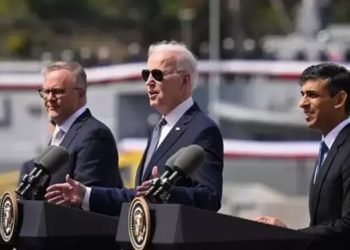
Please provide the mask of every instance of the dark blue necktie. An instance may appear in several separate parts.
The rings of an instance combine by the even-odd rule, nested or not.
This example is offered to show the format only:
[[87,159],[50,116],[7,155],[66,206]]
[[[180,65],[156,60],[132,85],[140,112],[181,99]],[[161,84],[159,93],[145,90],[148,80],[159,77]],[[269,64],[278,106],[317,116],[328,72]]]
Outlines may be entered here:
[[314,184],[316,180],[318,174],[321,169],[325,156],[325,155],[328,151],[329,150],[328,147],[324,141],[322,141],[319,148],[319,152],[318,157],[317,164],[314,177]]
[[143,165],[143,176],[151,159],[154,152],[156,151],[159,140],[162,127],[163,126],[167,124],[167,121],[164,119],[166,118],[162,118],[154,129],[152,133],[152,137],[147,151],[146,158]]

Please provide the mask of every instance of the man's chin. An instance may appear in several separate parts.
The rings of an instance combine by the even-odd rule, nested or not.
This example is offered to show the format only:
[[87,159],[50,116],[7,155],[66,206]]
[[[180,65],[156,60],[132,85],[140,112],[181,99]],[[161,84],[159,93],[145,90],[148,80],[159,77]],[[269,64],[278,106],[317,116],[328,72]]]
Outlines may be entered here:
[[59,118],[58,114],[54,112],[49,112],[48,115],[49,119],[55,122],[57,122],[57,121]]
[[155,100],[150,100],[149,103],[151,107],[156,108],[158,107],[159,103]]
[[315,129],[316,127],[316,125],[314,121],[310,121],[306,123],[307,127],[309,127],[311,129]]
[[56,118],[57,118],[57,114],[54,114],[49,112],[48,115],[49,118],[53,120]]

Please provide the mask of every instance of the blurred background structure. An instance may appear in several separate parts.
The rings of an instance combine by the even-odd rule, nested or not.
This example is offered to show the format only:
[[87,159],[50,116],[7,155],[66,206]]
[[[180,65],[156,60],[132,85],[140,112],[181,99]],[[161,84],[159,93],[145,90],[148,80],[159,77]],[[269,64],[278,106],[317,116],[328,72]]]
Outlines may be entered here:
[[271,0],[267,1],[245,0],[153,0],[142,1],[131,0],[2,0],[0,4],[0,70],[0,191],[14,189],[21,163],[31,158],[48,143],[47,118],[36,90],[42,82],[40,71],[47,63],[58,60],[77,60],[87,68],[88,79],[91,85],[88,91],[89,105],[95,115],[109,125],[117,140],[120,153],[120,165],[126,185],[131,185],[147,137],[158,118],[158,114],[149,107],[144,84],[141,80],[140,72],[145,66],[148,46],[153,42],[172,39],[184,42],[195,54],[199,60],[200,78],[194,97],[201,107],[209,113],[219,124],[225,139],[225,158],[223,207],[221,212],[252,219],[263,213],[278,215],[294,228],[308,225],[307,206],[308,183],[314,164],[320,135],[305,126],[302,113],[297,106],[299,95],[298,77],[303,69],[316,62],[327,61],[341,63],[350,68],[350,2],[346,0]]
[[5,60],[45,60],[71,59],[80,60],[86,67],[106,64],[141,61],[146,58],[146,51],[150,43],[161,40],[181,40],[194,51],[198,58],[207,59],[211,52],[213,39],[211,34],[215,32],[220,59],[274,59],[317,60],[349,60],[349,35],[347,22],[349,18],[349,3],[345,0],[271,0],[267,1],[241,0],[186,0],[170,1],[150,0],[141,2],[136,0],[71,0],[3,0],[0,6],[0,26],[1,32],[0,59]]

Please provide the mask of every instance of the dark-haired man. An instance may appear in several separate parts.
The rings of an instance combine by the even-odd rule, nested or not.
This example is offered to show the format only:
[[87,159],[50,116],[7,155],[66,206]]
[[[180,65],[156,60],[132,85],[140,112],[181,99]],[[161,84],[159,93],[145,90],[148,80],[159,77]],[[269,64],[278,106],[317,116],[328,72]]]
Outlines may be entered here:
[[[342,66],[331,63],[322,63],[320,64],[311,66],[305,69],[300,77],[301,95],[299,106],[303,109],[307,126],[320,131],[322,135],[319,155],[312,178],[310,186],[309,202],[310,224],[307,228],[301,229],[301,231],[311,234],[323,243],[319,247],[327,249],[343,249],[342,243],[349,247],[350,237],[350,124],[349,112],[350,110],[350,72]],[[269,216],[260,216],[256,220],[265,223],[285,227],[287,226],[279,219]]]

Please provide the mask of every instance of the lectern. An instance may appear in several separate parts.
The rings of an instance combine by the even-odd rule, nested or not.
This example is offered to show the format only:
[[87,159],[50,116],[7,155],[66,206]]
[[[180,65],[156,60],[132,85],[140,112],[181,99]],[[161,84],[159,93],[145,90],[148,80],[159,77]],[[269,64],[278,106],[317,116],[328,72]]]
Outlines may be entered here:
[[[18,235],[11,244],[18,250],[22,250],[33,249],[37,250],[42,249],[48,250],[55,249],[108,249],[119,249],[115,241],[115,237],[117,229],[118,220],[117,218],[89,212],[79,209],[50,204],[43,201],[34,201],[24,200],[18,202],[19,221],[18,230]],[[0,249],[10,249],[10,244],[0,243]]]
[[[307,235],[301,232],[259,223],[241,218],[220,214],[214,212],[181,205],[171,204],[149,204],[152,231],[149,243],[147,249],[209,250],[216,249],[224,250],[228,249],[249,250],[262,250],[266,249],[271,250],[275,249],[294,250],[301,250],[306,249],[310,246],[311,240]],[[128,231],[128,212],[130,203],[125,203],[122,208],[116,240],[122,249],[132,249],[129,238]]]

